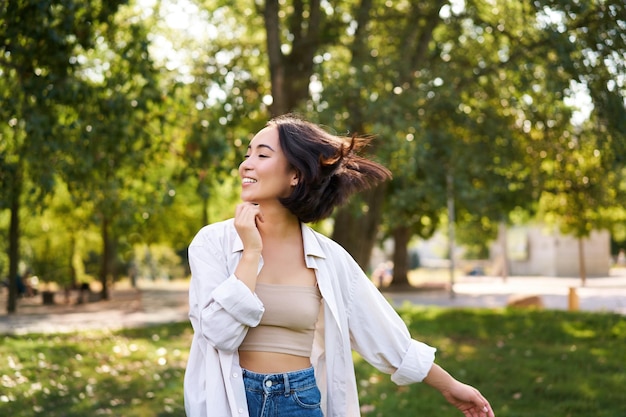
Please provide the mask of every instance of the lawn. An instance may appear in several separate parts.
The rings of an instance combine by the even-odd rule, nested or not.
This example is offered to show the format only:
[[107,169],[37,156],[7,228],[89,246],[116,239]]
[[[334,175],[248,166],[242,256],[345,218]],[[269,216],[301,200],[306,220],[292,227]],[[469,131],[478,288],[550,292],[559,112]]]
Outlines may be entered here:
[[[478,387],[491,401],[498,417],[624,417],[626,413],[626,320],[620,315],[558,311],[498,310],[425,308],[406,306],[399,310],[416,338],[438,347],[438,362],[460,379]],[[189,323],[174,323],[152,327],[112,332],[86,332],[50,335],[3,336],[0,346],[0,415],[16,417],[44,415],[48,417],[76,417],[106,415],[121,417],[183,416],[182,383],[191,335]],[[423,416],[432,417],[461,416],[437,392],[420,383],[400,388],[391,383],[388,376],[379,374],[355,355],[363,415],[393,417]]]

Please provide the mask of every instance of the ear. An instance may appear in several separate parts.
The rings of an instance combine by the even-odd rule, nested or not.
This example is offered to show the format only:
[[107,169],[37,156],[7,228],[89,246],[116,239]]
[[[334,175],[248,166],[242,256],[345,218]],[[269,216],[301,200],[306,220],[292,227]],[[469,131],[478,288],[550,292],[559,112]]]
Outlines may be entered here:
[[291,179],[290,185],[293,187],[295,187],[298,183],[299,182],[298,175],[295,171]]

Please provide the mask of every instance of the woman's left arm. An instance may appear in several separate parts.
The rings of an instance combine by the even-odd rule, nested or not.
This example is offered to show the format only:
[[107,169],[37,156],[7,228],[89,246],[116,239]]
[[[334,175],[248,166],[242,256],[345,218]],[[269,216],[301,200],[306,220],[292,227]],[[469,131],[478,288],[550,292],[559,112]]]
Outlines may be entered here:
[[447,372],[437,364],[434,364],[423,382],[439,390],[446,400],[457,408],[467,417],[494,417],[494,413],[491,406],[485,397],[475,388],[469,385],[460,382],[454,378]]
[[355,263],[352,266],[353,280],[350,291],[348,316],[352,346],[366,361],[379,370],[390,374],[393,382],[399,385],[404,385],[417,382],[424,382],[440,391],[445,398],[468,417],[495,417],[491,406],[478,390],[455,379],[441,367],[434,363],[436,349],[412,338],[405,323],[393,307]]

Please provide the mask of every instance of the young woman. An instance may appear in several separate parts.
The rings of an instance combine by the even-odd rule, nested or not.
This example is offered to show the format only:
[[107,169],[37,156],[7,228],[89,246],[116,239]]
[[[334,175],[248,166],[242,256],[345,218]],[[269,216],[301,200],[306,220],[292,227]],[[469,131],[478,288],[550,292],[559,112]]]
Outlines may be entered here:
[[358,417],[360,413],[352,356],[353,349],[380,371],[388,373],[397,385],[423,381],[438,390],[467,417],[495,417],[490,404],[477,390],[456,380],[434,362],[434,348],[412,339],[403,321],[347,252],[339,244],[307,227],[306,223],[326,218],[353,193],[390,178],[387,168],[355,154],[367,141],[363,139],[338,137],[311,123],[288,114],[272,120],[251,141],[245,159],[239,167],[242,203],[236,207],[235,218],[203,227],[188,247],[192,276],[189,295],[190,315],[194,335],[185,377],[185,404],[187,417]]

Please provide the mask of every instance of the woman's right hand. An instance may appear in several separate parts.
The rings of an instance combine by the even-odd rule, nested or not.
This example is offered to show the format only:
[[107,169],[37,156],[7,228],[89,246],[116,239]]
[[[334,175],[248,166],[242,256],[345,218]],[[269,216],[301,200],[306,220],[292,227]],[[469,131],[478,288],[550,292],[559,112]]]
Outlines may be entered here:
[[234,221],[234,224],[238,234],[242,241],[244,247],[244,251],[262,252],[263,245],[260,233],[257,227],[257,221],[263,222],[263,216],[259,205],[253,203],[245,202],[237,205]]

